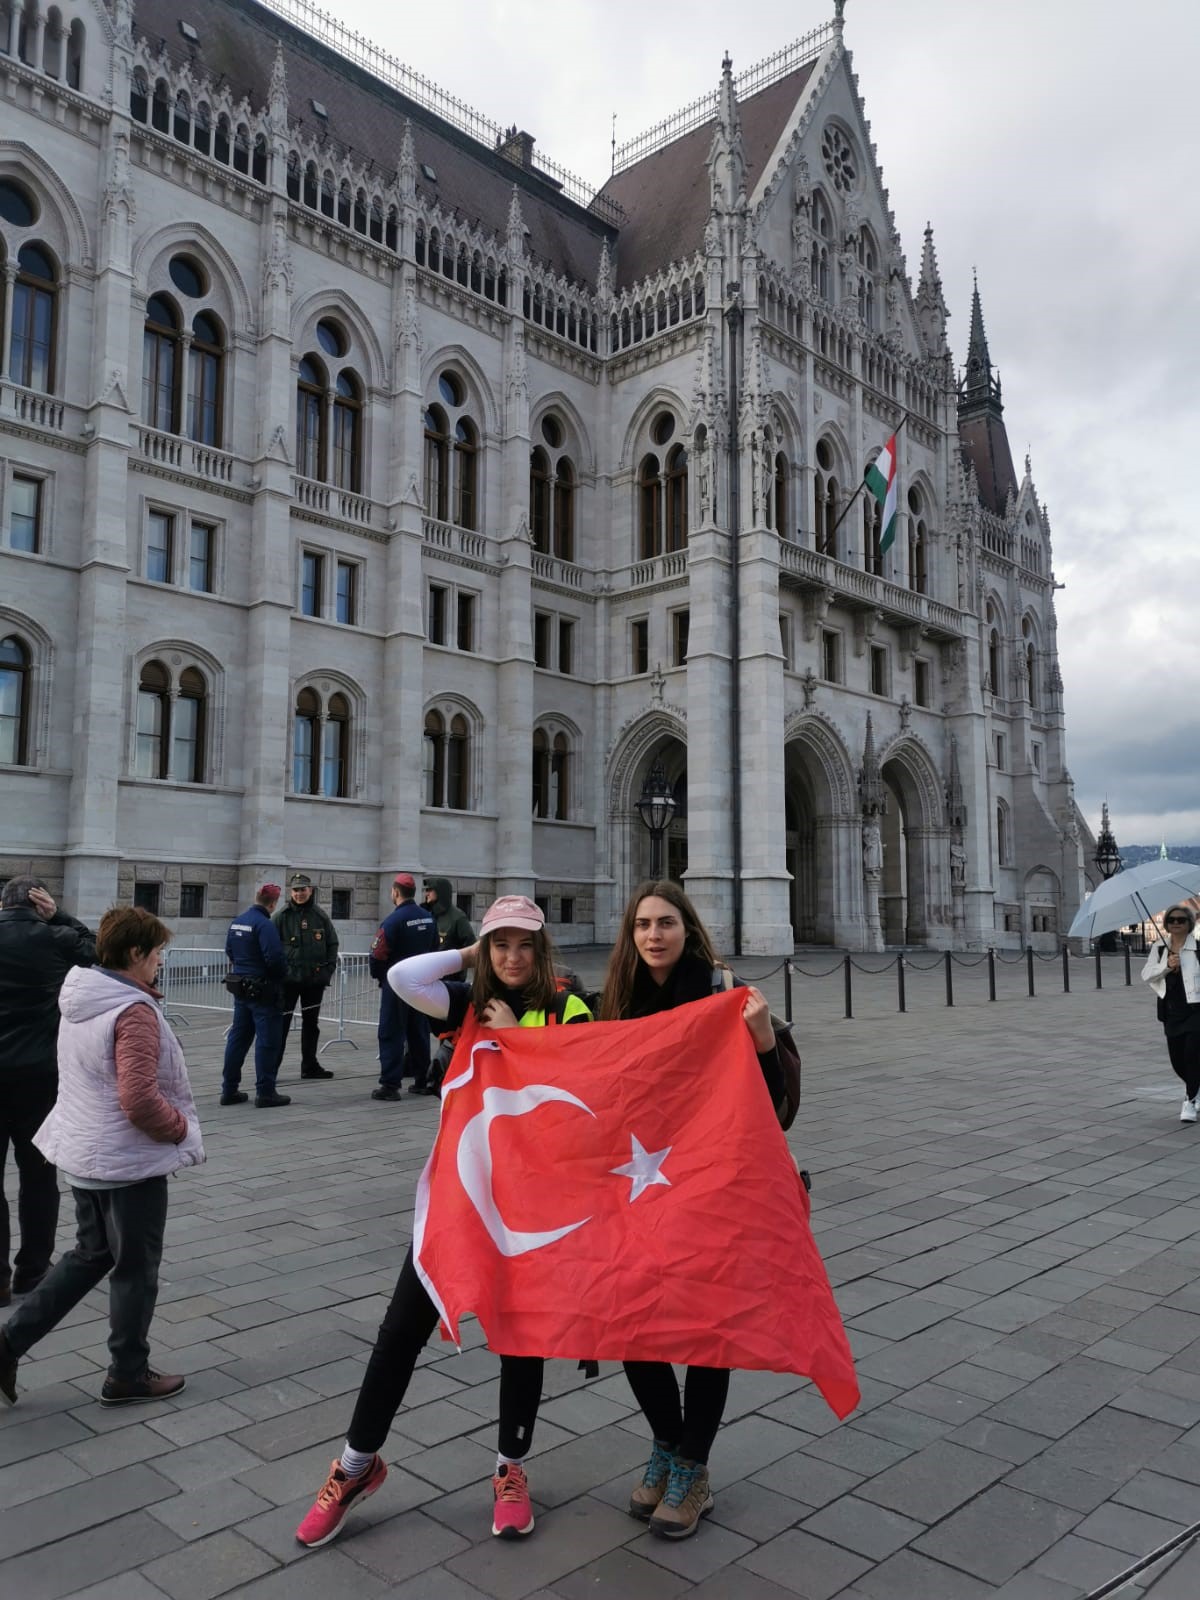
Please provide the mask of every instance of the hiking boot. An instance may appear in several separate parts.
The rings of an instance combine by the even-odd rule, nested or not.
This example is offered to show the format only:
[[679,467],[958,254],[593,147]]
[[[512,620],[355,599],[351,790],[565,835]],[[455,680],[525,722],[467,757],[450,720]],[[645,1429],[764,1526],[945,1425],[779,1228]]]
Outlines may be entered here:
[[219,1102],[221,1106],[229,1106],[246,1103],[249,1098],[248,1094],[239,1090],[226,1092],[221,1094]]
[[672,1464],[665,1492],[649,1523],[650,1530],[663,1537],[677,1539],[688,1537],[697,1531],[701,1518],[711,1510],[714,1504],[707,1465],[676,1457]]
[[528,1535],[534,1527],[534,1520],[525,1472],[519,1463],[504,1463],[493,1478],[494,1502],[493,1535],[505,1539],[515,1539]]
[[330,1079],[335,1075],[332,1071],[324,1068],[317,1064],[301,1067],[300,1076],[302,1080]]
[[402,1098],[400,1092],[396,1087],[381,1085],[375,1089],[371,1091],[371,1099],[378,1101],[398,1101]]
[[298,1542],[312,1549],[330,1542],[340,1530],[346,1514],[356,1503],[370,1497],[383,1483],[387,1475],[387,1466],[377,1453],[364,1473],[352,1478],[346,1474],[337,1460],[332,1463],[330,1473],[313,1506],[296,1530],[295,1536]]
[[291,1101],[290,1096],[282,1095],[273,1090],[269,1093],[256,1095],[254,1102],[256,1108],[269,1108],[289,1105]]
[[16,1379],[18,1359],[11,1351],[4,1333],[0,1329],[0,1395],[7,1404],[12,1405],[16,1403],[17,1398]]
[[102,1387],[99,1401],[102,1405],[111,1406],[159,1400],[169,1398],[185,1389],[186,1381],[184,1376],[159,1375],[147,1367],[139,1378],[126,1380],[107,1377]]
[[660,1441],[654,1440],[651,1455],[640,1484],[633,1490],[629,1503],[629,1514],[639,1520],[648,1521],[664,1496],[674,1459],[674,1452]]

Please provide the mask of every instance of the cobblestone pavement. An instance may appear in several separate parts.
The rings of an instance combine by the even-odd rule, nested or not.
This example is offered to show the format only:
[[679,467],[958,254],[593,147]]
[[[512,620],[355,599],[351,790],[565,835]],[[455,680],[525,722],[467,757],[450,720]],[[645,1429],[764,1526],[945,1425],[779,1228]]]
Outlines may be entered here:
[[[369,1030],[323,1056],[335,1079],[298,1084],[295,1040],[284,1073],[293,1106],[273,1112],[217,1106],[221,1022],[197,1013],[181,1031],[205,1128],[208,1165],[173,1182],[161,1296],[151,1336],[159,1368],[189,1375],[179,1401],[108,1412],[95,1403],[106,1362],[105,1300],[97,1293],[20,1365],[20,1404],[0,1414],[0,1592],[27,1600],[207,1600],[211,1597],[433,1600],[671,1600],[684,1594],[706,1600],[1080,1600],[1200,1519],[1199,1125],[1185,1126],[1148,992],[1124,987],[1116,960],[1097,994],[1088,963],[1076,963],[1069,996],[1054,965],[1038,968],[1039,998],[1025,999],[1025,970],[1004,966],[998,1002],[988,1004],[984,968],[956,968],[956,1007],[946,1009],[943,971],[911,972],[906,1016],[896,1014],[895,972],[854,973],[856,1021],[842,1021],[842,974],[799,980],[794,996],[805,1063],[805,1101],[790,1142],[814,1175],[814,1221],[858,1359],[863,1406],[840,1426],[807,1384],[787,1375],[737,1374],[712,1462],[716,1508],[697,1536],[678,1545],[654,1539],[622,1509],[648,1446],[621,1372],[609,1365],[589,1384],[568,1363],[550,1363],[530,1475],[539,1521],[533,1537],[512,1545],[489,1536],[498,1363],[477,1341],[461,1355],[438,1343],[428,1350],[386,1448],[390,1479],[329,1548],[304,1553],[292,1536],[340,1445],[366,1356],[409,1235],[414,1184],[435,1130],[436,1101],[371,1102],[376,1063]],[[1118,1593],[1181,1600],[1200,1596],[1200,1548],[1182,1546]],[[801,962],[815,972],[835,962],[815,953]],[[597,955],[573,958],[591,976]]]

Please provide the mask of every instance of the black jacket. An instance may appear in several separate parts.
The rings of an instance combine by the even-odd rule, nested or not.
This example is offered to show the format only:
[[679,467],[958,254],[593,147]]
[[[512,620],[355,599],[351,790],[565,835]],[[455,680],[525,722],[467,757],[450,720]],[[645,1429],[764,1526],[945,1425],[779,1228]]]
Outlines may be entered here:
[[57,1039],[60,1017],[57,998],[67,972],[74,966],[91,966],[95,960],[95,935],[84,925],[59,910],[48,923],[29,905],[0,911],[0,1078],[29,1069],[53,1072],[57,1070]]

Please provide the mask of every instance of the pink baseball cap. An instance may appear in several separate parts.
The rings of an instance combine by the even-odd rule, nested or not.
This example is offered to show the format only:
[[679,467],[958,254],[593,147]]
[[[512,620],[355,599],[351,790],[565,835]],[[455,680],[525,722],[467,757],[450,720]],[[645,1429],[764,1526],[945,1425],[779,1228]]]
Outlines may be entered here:
[[481,936],[501,928],[516,928],[527,931],[539,931],[544,928],[545,920],[544,914],[534,901],[524,895],[506,895],[498,898],[485,912],[480,930]]

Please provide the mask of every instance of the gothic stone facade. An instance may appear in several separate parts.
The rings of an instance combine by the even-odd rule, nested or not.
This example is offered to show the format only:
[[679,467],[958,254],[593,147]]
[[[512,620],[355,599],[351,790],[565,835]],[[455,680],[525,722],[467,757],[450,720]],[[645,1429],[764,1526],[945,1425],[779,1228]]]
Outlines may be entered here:
[[[663,854],[726,947],[739,914],[744,947],[1053,944],[1085,887],[1080,827],[1065,759],[1048,522],[1028,472],[1015,477],[976,297],[966,377],[956,382],[932,237],[927,231],[916,290],[908,277],[838,16],[763,67],[745,73],[628,149],[603,194],[575,198],[516,129],[480,140],[411,80],[383,81],[256,0],[64,0],[0,2],[0,291],[0,873],[33,865],[89,920],[117,897],[155,903],[188,943],[209,943],[258,882],[301,866],[314,873],[352,945],[368,937],[394,869],[445,873],[478,911],[497,892],[538,894],[561,944],[607,939],[652,850],[636,804],[649,775],[665,777],[676,803]],[[899,425],[897,536],[885,551],[875,505],[850,499],[867,463]]]

